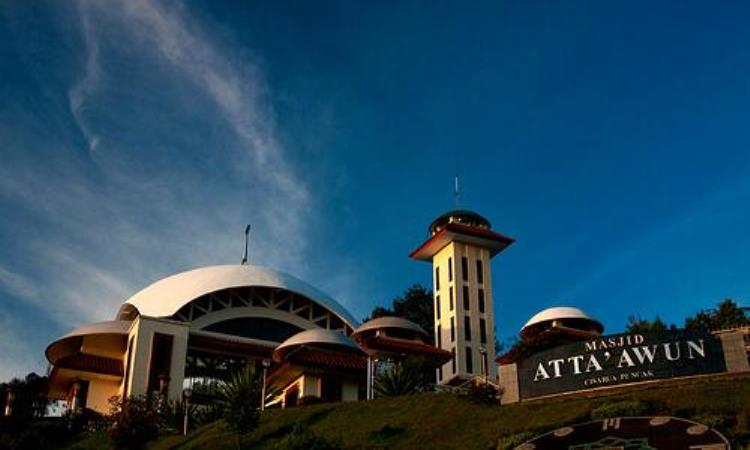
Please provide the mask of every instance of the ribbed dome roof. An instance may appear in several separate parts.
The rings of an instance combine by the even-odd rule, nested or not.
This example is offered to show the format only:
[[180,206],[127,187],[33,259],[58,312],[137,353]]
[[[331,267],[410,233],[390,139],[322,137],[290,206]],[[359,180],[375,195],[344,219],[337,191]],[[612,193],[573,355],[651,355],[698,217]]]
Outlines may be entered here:
[[140,314],[155,317],[170,317],[187,304],[204,295],[224,289],[254,286],[285,289],[306,297],[331,311],[352,328],[356,328],[358,323],[350,313],[334,299],[307,283],[289,274],[265,267],[237,264],[202,267],[173,275],[154,282],[125,301],[118,312],[118,319],[128,319],[127,312],[134,307]]
[[578,319],[587,320],[595,323],[603,329],[603,327],[600,322],[594,319],[582,310],[578,308],[563,306],[561,307],[554,307],[543,310],[536,314],[523,326],[522,331],[531,326],[545,322],[563,319]]
[[338,346],[347,347],[359,350],[359,346],[350,338],[338,332],[326,329],[318,328],[303,331],[292,336],[280,344],[276,349],[276,351],[289,348],[300,345],[313,344],[338,345]]
[[491,228],[490,222],[485,218],[476,212],[468,210],[456,209],[444,213],[437,218],[429,225],[429,230],[432,234],[437,228],[441,228],[447,224],[452,218],[460,223],[476,223],[487,228]]
[[404,318],[392,316],[385,316],[370,320],[364,323],[354,331],[353,336],[355,336],[365,331],[387,328],[392,328],[406,330],[420,334],[426,338],[429,334],[419,325]]

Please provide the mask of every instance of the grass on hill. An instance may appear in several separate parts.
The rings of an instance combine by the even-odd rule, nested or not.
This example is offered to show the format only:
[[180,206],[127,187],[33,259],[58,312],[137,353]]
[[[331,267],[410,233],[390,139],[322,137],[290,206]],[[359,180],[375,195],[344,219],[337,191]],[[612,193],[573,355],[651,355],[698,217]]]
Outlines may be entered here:
[[[338,443],[342,448],[363,449],[407,449],[418,448],[473,449],[502,448],[532,435],[546,432],[567,424],[584,422],[610,414],[623,415],[622,411],[633,411],[641,415],[670,415],[697,420],[717,428],[741,446],[750,443],[750,377],[732,379],[691,381],[667,386],[654,386],[627,393],[595,398],[566,398],[503,406],[475,404],[465,398],[454,395],[432,393],[362,402],[314,405],[280,410],[269,410],[263,416],[258,428],[241,437],[242,449],[262,449],[274,447],[300,425],[316,435]],[[176,436],[165,437],[149,446],[152,450],[191,449],[231,450],[236,448],[235,438],[220,421],[196,430],[186,437]]]

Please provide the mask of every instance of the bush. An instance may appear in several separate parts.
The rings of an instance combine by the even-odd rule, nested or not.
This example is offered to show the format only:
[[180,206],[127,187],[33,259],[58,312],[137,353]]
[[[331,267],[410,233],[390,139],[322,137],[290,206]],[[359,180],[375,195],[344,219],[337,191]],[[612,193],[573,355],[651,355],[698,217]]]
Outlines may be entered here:
[[519,445],[533,438],[534,434],[530,432],[522,432],[514,434],[508,436],[504,436],[500,438],[497,444],[497,450],[509,450],[515,448]]
[[108,432],[112,449],[142,449],[148,441],[155,439],[158,435],[160,422],[157,411],[151,407],[149,399],[144,396],[135,396],[122,401],[117,398],[110,400],[112,407],[111,418],[113,422]]
[[270,447],[273,450],[338,450],[342,449],[341,443],[337,441],[331,440],[316,434],[311,431],[305,426],[300,424],[296,424],[290,433],[281,440]]
[[298,399],[297,405],[301,406],[306,405],[312,405],[325,403],[320,397],[312,395],[308,395],[302,397]]
[[479,404],[485,404],[490,405],[497,404],[499,399],[500,389],[489,383],[472,383],[468,388],[466,395],[472,402]]
[[612,403],[605,403],[591,411],[591,418],[594,420],[600,420],[617,417],[629,417],[646,415],[651,412],[652,407],[649,403],[639,400],[626,400]]

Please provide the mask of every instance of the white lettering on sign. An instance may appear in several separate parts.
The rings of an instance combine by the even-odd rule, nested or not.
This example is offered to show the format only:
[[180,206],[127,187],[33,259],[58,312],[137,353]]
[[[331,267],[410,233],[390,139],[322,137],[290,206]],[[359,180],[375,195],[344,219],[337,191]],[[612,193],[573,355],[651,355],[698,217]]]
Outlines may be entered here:
[[[538,362],[533,381],[537,382],[562,378],[569,375],[579,375],[600,372],[609,369],[632,369],[636,371],[618,375],[620,381],[633,379],[654,377],[653,372],[646,370],[638,370],[641,366],[657,364],[661,361],[672,362],[685,358],[689,359],[706,358],[706,351],[704,339],[664,342],[652,345],[639,345],[644,343],[644,336],[636,334],[594,340],[584,343],[584,350],[589,354],[580,354]],[[618,381],[617,377],[600,376],[586,380],[585,385],[609,383]]]

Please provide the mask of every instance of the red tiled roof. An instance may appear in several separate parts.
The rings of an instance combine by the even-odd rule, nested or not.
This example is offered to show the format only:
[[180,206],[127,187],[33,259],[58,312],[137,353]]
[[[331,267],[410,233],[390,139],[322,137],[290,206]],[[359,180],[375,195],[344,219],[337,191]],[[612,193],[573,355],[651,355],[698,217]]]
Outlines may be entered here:
[[447,351],[440,349],[432,345],[408,340],[374,336],[363,340],[362,345],[365,351],[372,350],[385,352],[423,356],[437,360],[438,364],[443,364],[451,359],[451,353]]
[[513,243],[514,239],[508,237],[486,228],[470,226],[453,222],[447,224],[437,233],[431,237],[410,254],[410,258],[416,258],[418,253],[434,242],[445,237],[446,234],[450,232],[484,239],[502,244],[495,250],[495,253],[500,250]]
[[119,376],[123,376],[123,362],[117,359],[79,353],[78,353],[59,359],[55,365],[56,367],[90,372],[109,375]]
[[332,368],[350,370],[365,370],[366,366],[366,357],[360,354],[344,351],[321,349],[311,347],[303,345],[289,353],[283,359],[290,364],[309,367],[313,367]]

